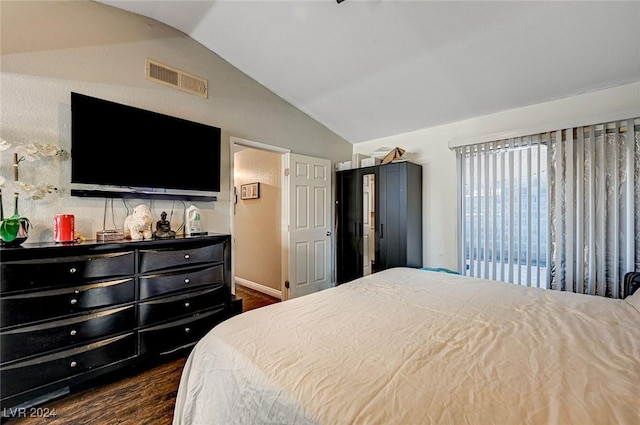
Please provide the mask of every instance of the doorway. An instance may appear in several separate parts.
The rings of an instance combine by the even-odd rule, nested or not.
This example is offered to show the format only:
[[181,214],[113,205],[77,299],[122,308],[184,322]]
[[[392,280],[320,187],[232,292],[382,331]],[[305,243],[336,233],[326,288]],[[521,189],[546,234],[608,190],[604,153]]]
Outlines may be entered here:
[[282,222],[283,156],[288,150],[232,137],[232,222],[231,226],[233,238],[232,269],[235,283],[279,299],[283,299],[282,286],[284,274],[282,252]]
[[236,283],[281,299],[288,299],[325,289],[332,285],[332,205],[331,186],[332,176],[330,160],[295,154],[286,149],[231,137],[230,173],[231,189],[231,218],[232,251],[231,268],[234,294]]

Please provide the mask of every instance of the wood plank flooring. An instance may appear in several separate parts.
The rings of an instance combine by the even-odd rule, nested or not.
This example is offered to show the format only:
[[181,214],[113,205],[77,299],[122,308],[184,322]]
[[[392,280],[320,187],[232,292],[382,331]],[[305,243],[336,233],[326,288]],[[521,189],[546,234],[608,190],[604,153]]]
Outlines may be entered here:
[[[2,422],[8,425],[78,425],[82,424],[99,425],[171,425],[178,385],[186,357],[180,357],[162,365],[121,380],[95,387],[44,405],[38,409],[26,410],[27,415],[33,413],[37,417],[13,418]],[[276,298],[245,287],[236,286],[236,295],[243,299],[243,312],[281,301]]]

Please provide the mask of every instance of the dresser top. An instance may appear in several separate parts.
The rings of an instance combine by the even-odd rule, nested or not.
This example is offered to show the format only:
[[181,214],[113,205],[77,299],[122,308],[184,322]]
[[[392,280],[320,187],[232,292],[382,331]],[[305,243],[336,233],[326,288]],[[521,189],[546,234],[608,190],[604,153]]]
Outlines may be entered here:
[[26,242],[17,247],[0,247],[0,261],[9,261],[26,256],[30,257],[80,255],[94,253],[117,251],[140,249],[149,249],[169,247],[177,248],[181,245],[205,244],[219,242],[230,239],[230,235],[226,234],[209,233],[208,235],[198,236],[177,236],[174,238],[163,239],[133,240],[124,239],[115,241],[109,241],[103,242],[95,240],[88,240],[70,243],[40,242]]

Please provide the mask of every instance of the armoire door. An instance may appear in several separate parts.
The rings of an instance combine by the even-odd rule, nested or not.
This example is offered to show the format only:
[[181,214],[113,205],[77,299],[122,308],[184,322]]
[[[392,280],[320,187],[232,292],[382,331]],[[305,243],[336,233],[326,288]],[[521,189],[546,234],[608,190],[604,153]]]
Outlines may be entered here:
[[405,224],[401,217],[406,216],[406,186],[404,169],[397,164],[390,164],[380,167],[378,181],[379,186],[378,207],[378,248],[376,261],[379,271],[403,264],[403,260],[406,256],[406,248],[402,242],[406,232]]
[[376,218],[377,218],[376,269],[382,270],[394,267],[422,267],[422,171],[421,166],[408,162],[400,162],[380,166],[378,170],[378,190]]
[[362,276],[361,242],[360,237],[360,225],[362,213],[362,190],[361,175],[358,169],[340,171],[336,173],[337,231],[337,252],[336,283],[340,284]]

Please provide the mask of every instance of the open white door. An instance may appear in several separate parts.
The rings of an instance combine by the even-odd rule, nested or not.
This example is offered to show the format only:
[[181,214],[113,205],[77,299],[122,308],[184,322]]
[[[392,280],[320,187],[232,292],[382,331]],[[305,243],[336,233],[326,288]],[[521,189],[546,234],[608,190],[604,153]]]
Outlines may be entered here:
[[285,298],[294,298],[328,288],[331,284],[331,165],[330,160],[285,153],[288,186],[288,206],[289,214],[288,227],[288,278]]

